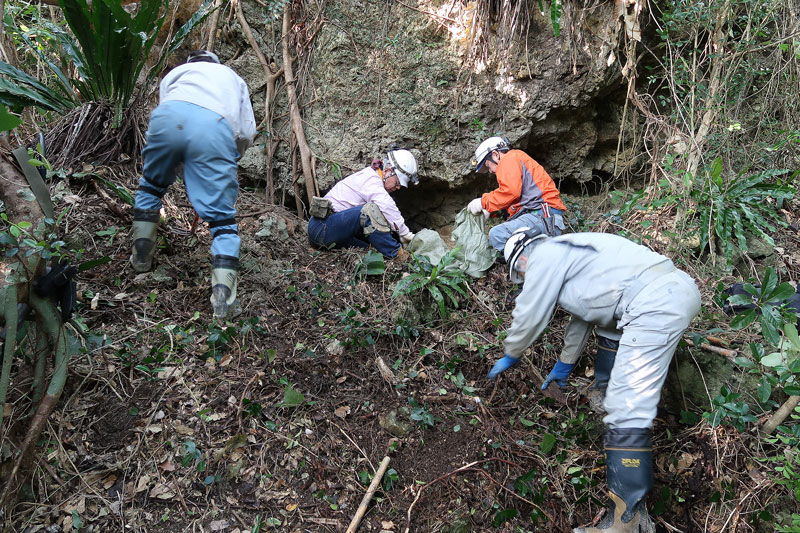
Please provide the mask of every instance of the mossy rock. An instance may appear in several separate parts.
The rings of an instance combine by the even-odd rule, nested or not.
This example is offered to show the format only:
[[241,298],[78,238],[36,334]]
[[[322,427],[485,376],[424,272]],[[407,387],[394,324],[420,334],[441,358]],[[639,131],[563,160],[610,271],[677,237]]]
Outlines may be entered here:
[[754,392],[759,386],[759,374],[751,374],[736,365],[724,356],[698,349],[677,349],[664,386],[662,397],[669,410],[677,413],[684,410],[701,411],[711,411],[710,398],[717,396],[723,386],[733,392]]

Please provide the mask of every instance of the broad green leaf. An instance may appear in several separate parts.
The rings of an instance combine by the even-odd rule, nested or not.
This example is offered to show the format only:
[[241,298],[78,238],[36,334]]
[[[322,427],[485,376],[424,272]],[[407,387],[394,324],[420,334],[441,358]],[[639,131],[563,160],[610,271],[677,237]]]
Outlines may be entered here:
[[108,263],[112,261],[109,256],[104,256],[98,259],[90,260],[86,261],[79,264],[77,268],[79,272],[87,270],[93,268],[102,264]]
[[752,296],[748,294],[736,294],[738,295],[733,295],[728,298],[728,301],[731,306],[738,306],[752,304],[753,300]]
[[8,131],[12,130],[21,124],[22,120],[14,115],[10,114],[2,103],[0,103],[0,132]]
[[789,298],[795,294],[795,289],[789,282],[784,282],[779,285],[769,294],[765,294],[765,300],[767,301],[776,303],[781,302]]
[[762,334],[767,342],[774,346],[778,346],[781,339],[780,329],[782,325],[782,321],[779,315],[773,306],[767,304],[761,307],[761,315],[759,320],[762,327]]
[[440,313],[440,316],[445,317],[447,316],[447,312],[444,305],[444,298],[441,293],[438,287],[431,285],[427,287],[431,295],[438,305]]
[[550,11],[551,21],[554,33],[554,36],[558,37],[560,34],[560,28],[562,13],[562,0],[551,0],[551,7]]
[[731,329],[738,330],[743,329],[747,327],[753,323],[758,317],[756,309],[751,309],[745,313],[739,314],[734,317],[730,324]]
[[721,184],[720,180],[723,168],[722,165],[722,161],[720,157],[717,157],[713,162],[709,173],[709,177],[714,181]]
[[767,402],[770,398],[772,389],[768,381],[763,381],[758,388],[758,397],[760,402],[763,403]]
[[794,385],[786,385],[783,389],[786,394],[789,395],[796,396],[800,396],[800,386]]
[[496,527],[500,527],[506,522],[516,517],[518,513],[517,509],[511,508],[501,510],[496,513],[493,519],[493,525]]
[[553,448],[557,440],[555,435],[549,433],[545,433],[540,444],[540,450],[545,454],[549,454]]
[[763,366],[770,367],[775,367],[783,364],[783,355],[779,352],[775,352],[765,356],[761,358],[760,362]]
[[761,293],[760,290],[753,285],[749,283],[745,283],[742,288],[748,293],[757,298],[759,298]]
[[300,406],[304,402],[305,398],[303,394],[295,390],[291,386],[287,386],[284,391],[284,398],[281,407],[295,407]]
[[798,333],[797,329],[795,325],[789,322],[785,322],[783,329],[784,333],[791,344],[793,349],[800,352],[800,337],[798,337]]
[[775,270],[768,266],[765,270],[762,281],[761,294],[767,297],[774,291],[777,285],[778,279]]

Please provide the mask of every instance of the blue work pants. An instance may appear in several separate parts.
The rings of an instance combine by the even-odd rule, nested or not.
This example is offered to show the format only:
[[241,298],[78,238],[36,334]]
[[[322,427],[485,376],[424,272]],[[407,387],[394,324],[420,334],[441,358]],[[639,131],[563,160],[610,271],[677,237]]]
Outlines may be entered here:
[[143,151],[143,172],[135,198],[135,208],[146,210],[159,210],[162,206],[162,198],[167,189],[175,180],[175,169],[180,163],[184,163],[184,180],[188,197],[198,215],[210,225],[213,239],[211,251],[214,256],[222,255],[239,258],[240,245],[235,206],[238,195],[237,162],[239,155],[232,130],[224,118],[211,110],[184,101],[168,101],[159,105],[152,114],[146,136],[146,145]]
[[[390,232],[383,232],[376,230],[365,232],[361,224],[361,210],[363,206],[357,206],[331,215],[324,219],[313,217],[309,220],[308,229],[309,241],[314,245],[329,248],[350,247],[367,248],[370,244],[388,259],[396,256],[401,244],[394,238]],[[367,226],[371,225],[367,218]]]
[[[488,235],[491,246],[503,254],[506,242],[516,230],[525,227],[535,230],[535,234],[547,234],[541,209],[519,215],[503,223],[491,228]],[[550,211],[553,218],[553,234],[550,236],[560,236],[565,227],[561,210],[551,209]]]

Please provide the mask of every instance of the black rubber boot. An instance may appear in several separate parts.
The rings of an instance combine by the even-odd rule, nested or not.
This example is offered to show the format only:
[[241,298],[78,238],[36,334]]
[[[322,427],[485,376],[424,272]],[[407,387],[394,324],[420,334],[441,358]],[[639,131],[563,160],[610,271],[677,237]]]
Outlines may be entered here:
[[607,466],[607,479],[610,500],[608,513],[596,527],[574,529],[574,533],[655,533],[655,528],[647,513],[645,502],[645,498],[653,485],[652,470],[652,454],[651,433],[649,429],[641,428],[620,428],[607,430],[605,437],[605,451]]
[[598,345],[597,354],[595,360],[595,381],[591,388],[605,390],[607,387],[611,371],[614,365],[615,359],[619,344],[619,340],[614,340],[604,337],[598,335],[597,339]]
[[594,370],[595,376],[595,380],[586,392],[586,396],[593,411],[601,414],[605,411],[603,405],[610,374],[614,364],[619,342],[602,336],[598,335],[598,346]]

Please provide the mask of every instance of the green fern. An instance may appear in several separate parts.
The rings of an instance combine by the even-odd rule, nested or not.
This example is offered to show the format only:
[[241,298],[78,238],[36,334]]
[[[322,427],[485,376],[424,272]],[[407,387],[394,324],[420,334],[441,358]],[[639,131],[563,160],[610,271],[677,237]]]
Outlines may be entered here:
[[773,246],[774,242],[768,232],[775,232],[777,224],[786,228],[787,222],[777,213],[784,201],[794,198],[795,188],[792,183],[797,173],[793,174],[786,183],[776,178],[788,174],[789,170],[767,170],[745,177],[740,176],[727,182],[722,176],[722,162],[718,157],[712,164],[704,188],[692,190],[691,195],[696,203],[702,249],[711,245],[716,237],[722,245],[727,265],[731,267],[734,248],[733,236],[736,240],[736,246],[743,252],[747,252],[748,246],[745,232],[749,231]]

